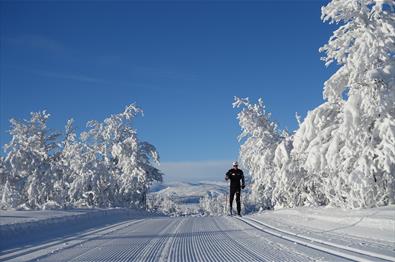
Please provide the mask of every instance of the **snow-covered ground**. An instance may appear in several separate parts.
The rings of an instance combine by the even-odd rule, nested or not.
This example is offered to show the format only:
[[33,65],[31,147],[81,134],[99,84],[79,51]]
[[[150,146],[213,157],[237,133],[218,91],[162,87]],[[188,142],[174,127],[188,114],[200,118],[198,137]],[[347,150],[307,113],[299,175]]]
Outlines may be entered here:
[[300,230],[300,233],[308,233],[315,232],[318,234],[328,234],[351,235],[358,237],[392,242],[395,246],[395,206],[388,206],[388,207],[354,210],[345,210],[337,208],[303,208],[283,209],[267,212],[263,212],[260,214],[252,215],[251,217],[288,230]]
[[[174,218],[155,216],[148,213],[122,209],[100,210],[46,211],[13,211],[1,212],[1,246],[0,261],[86,261],[244,261],[347,261],[351,260],[362,261],[395,261],[395,206],[362,210],[344,210],[328,208],[303,208],[268,211],[240,218],[223,216],[209,217],[183,217]],[[57,235],[51,235],[48,231],[51,220],[56,221]],[[13,239],[24,239],[20,245],[11,246],[6,243]],[[80,231],[72,228],[83,223],[97,224],[89,228],[81,226]],[[42,235],[42,237],[27,239],[28,235]],[[31,223],[32,227],[27,227],[26,223]]]
[[197,182],[173,182],[157,184],[151,188],[151,193],[158,194],[168,194],[168,193],[176,195],[182,199],[189,198],[194,202],[196,198],[198,199],[201,197],[206,196],[208,192],[214,192],[225,193],[229,188],[228,182],[224,181],[223,182],[219,181],[201,181]]
[[356,210],[345,210],[337,208],[304,208],[282,209],[274,211],[267,211],[246,217],[251,222],[257,223],[259,227],[269,231],[274,230],[280,234],[296,239],[294,241],[322,244],[326,247],[336,248],[340,248],[344,251],[356,251],[363,254],[386,259],[391,261],[395,261],[395,205],[386,207]]
[[100,228],[104,226],[109,225],[130,219],[153,216],[158,216],[145,212],[122,208],[116,208],[112,209],[81,209],[59,210],[27,211],[2,210],[0,213],[0,251],[23,246],[32,243],[41,243],[53,238],[60,238],[93,228]]
[[170,215],[189,215],[202,213],[201,212],[199,203],[201,199],[209,195],[224,194],[228,191],[229,184],[224,181],[202,181],[198,182],[174,182],[157,184],[152,187],[149,195],[148,193],[148,204],[150,208],[163,212]]

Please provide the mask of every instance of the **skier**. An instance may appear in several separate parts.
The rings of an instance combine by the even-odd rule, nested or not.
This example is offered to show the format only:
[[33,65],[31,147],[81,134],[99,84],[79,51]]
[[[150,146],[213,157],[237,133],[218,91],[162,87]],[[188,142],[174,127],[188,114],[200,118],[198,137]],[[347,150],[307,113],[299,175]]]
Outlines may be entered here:
[[[238,162],[236,161],[234,162],[233,163],[233,168],[228,171],[227,172],[225,176],[225,180],[230,180],[230,195],[229,199],[230,205],[230,215],[233,215],[233,210],[232,208],[234,196],[236,194],[237,211],[239,216],[241,216],[241,206],[240,199],[241,189],[245,189],[245,182],[244,175],[242,170],[238,168]],[[240,185],[240,181],[241,179],[241,183]]]

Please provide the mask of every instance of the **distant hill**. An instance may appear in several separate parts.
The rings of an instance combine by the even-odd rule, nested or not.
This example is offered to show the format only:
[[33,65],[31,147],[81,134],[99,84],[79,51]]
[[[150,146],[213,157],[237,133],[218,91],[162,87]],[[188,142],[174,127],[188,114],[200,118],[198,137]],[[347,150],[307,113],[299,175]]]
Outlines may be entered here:
[[203,181],[199,182],[181,182],[159,183],[152,186],[148,198],[150,201],[151,208],[161,211],[168,214],[176,214],[178,215],[199,213],[199,203],[200,199],[208,195],[214,195],[225,194],[228,190],[228,183],[220,181]]
[[160,183],[156,184],[151,187],[150,194],[168,195],[172,195],[176,197],[184,199],[189,197],[190,198],[198,198],[208,195],[206,194],[219,193],[226,193],[228,190],[228,183],[220,181],[203,181],[199,182],[180,182]]

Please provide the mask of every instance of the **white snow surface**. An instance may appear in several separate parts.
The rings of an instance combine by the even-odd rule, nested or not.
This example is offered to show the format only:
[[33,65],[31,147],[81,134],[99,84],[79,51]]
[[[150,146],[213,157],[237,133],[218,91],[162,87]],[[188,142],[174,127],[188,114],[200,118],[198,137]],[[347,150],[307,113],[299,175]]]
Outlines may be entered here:
[[[43,211],[12,211],[2,212],[0,230],[11,226],[14,230],[5,237],[1,235],[0,261],[165,261],[347,261],[351,260],[362,261],[395,261],[395,205],[390,207],[359,210],[346,210],[331,208],[300,208],[265,211],[240,218],[226,216],[180,217],[173,218],[151,215],[145,212],[122,209],[99,210]],[[57,227],[62,234],[52,238],[24,241],[19,245],[3,248],[5,242],[16,238],[23,239],[32,234],[45,234],[48,227],[47,220],[58,220]],[[105,221],[109,217],[124,217],[112,223],[107,222],[92,228],[70,233],[73,224],[77,224],[83,221],[84,214],[97,221]],[[36,224],[36,229],[25,227],[26,223]]]
[[8,249],[28,243],[38,243],[51,238],[61,238],[67,235],[71,235],[77,232],[93,228],[101,227],[105,225],[112,224],[127,220],[133,218],[156,216],[156,214],[152,214],[144,211],[123,208],[101,209],[98,208],[94,209],[81,209],[59,210],[24,211],[10,210],[2,210],[0,213],[0,250]]
[[208,196],[219,195],[224,195],[228,190],[229,184],[224,181],[202,181],[198,182],[173,182],[153,185],[150,192],[147,197],[147,204],[149,209],[156,210],[164,213],[170,215],[178,216],[183,215],[195,215],[204,213],[201,204],[202,199]]
[[314,232],[317,234],[337,234],[342,236],[346,235],[374,240],[392,242],[395,246],[395,205],[392,206],[368,209],[352,210],[325,207],[321,208],[305,208],[307,207],[282,209],[274,211],[264,212],[250,216],[259,220],[281,228],[298,232],[310,234]]
[[160,184],[152,186],[151,192],[160,193],[174,193],[181,197],[190,196],[206,196],[207,192],[214,191],[222,192],[228,188],[228,182],[224,181],[201,181],[197,182],[173,182]]

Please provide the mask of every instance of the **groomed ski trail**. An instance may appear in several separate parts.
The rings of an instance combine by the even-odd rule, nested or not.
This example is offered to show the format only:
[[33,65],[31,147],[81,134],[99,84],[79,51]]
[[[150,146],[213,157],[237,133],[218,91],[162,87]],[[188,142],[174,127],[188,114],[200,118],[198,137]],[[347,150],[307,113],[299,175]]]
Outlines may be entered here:
[[131,220],[102,228],[78,234],[72,237],[22,249],[6,251],[0,254],[0,261],[150,261],[290,261],[351,261],[349,257],[341,256],[287,239],[282,238],[266,230],[262,230],[263,225],[249,219],[230,217],[201,217],[167,218],[163,217]]
[[395,262],[395,257],[379,253],[371,252],[342,245],[304,235],[298,234],[288,231],[276,228],[260,221],[252,218],[237,218],[241,221],[256,228],[261,231],[285,240],[320,251],[342,258],[347,259],[353,261],[390,261]]

